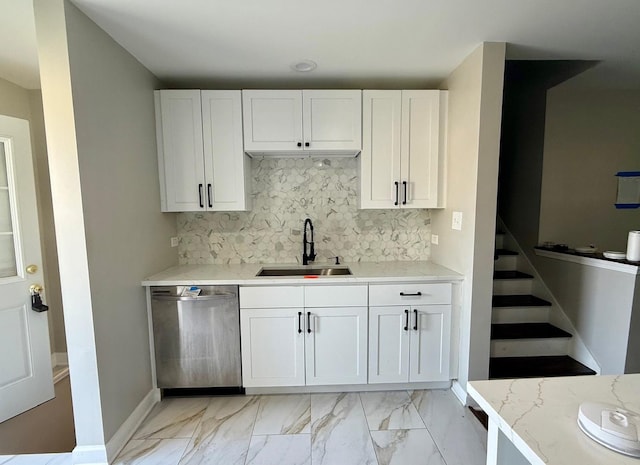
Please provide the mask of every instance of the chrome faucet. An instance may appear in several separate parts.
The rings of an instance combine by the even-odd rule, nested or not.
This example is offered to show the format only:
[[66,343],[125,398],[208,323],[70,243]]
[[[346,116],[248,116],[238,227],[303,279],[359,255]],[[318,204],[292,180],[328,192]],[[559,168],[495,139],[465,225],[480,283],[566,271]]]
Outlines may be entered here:
[[[307,218],[304,223],[303,246],[302,265],[308,265],[310,261],[314,261],[316,255],[314,249],[314,238],[313,225],[311,219]],[[311,235],[311,239],[309,242],[307,239],[307,225],[309,226]],[[307,245],[309,245],[309,254],[307,254]]]

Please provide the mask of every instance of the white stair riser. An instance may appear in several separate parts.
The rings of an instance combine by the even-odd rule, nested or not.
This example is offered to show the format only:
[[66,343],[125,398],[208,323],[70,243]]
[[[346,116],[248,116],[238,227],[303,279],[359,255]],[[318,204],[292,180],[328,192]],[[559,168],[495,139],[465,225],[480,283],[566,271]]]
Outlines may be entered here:
[[549,315],[550,307],[494,307],[492,310],[492,323],[543,323],[549,321]]
[[568,349],[569,338],[547,338],[543,339],[525,339],[495,340],[491,341],[491,357],[515,357],[538,356],[567,355]]
[[493,295],[528,295],[532,293],[532,279],[514,279],[510,280],[493,280]]
[[506,256],[502,255],[494,263],[494,269],[502,271],[507,270],[517,270],[517,261],[518,255],[510,255]]
[[496,249],[500,249],[504,248],[504,234],[496,234],[495,239],[495,247]]

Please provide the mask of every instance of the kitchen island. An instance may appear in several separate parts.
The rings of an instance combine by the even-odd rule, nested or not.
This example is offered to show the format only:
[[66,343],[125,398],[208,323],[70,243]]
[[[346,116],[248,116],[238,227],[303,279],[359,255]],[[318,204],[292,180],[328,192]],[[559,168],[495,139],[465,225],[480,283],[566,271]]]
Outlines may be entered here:
[[528,464],[567,465],[571,464],[590,465],[638,465],[639,460],[612,451],[590,439],[579,428],[577,422],[579,405],[584,402],[599,402],[617,405],[635,412],[640,412],[640,373],[617,376],[585,376],[558,378],[541,378],[506,380],[472,381],[468,385],[468,392],[471,396],[489,416],[489,429],[487,451],[487,465],[517,465]]

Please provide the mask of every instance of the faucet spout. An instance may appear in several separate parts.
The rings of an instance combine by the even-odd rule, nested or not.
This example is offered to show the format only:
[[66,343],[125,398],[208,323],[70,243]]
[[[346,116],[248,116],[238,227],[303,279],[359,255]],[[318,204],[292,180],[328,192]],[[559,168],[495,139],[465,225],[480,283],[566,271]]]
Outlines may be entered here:
[[[316,257],[314,246],[314,231],[312,222],[310,218],[307,218],[304,223],[303,244],[303,248],[302,265],[308,265],[310,261],[314,261]],[[311,240],[308,242],[307,235],[307,227],[309,227],[310,232],[311,236]],[[307,255],[307,249],[309,249],[309,253]]]

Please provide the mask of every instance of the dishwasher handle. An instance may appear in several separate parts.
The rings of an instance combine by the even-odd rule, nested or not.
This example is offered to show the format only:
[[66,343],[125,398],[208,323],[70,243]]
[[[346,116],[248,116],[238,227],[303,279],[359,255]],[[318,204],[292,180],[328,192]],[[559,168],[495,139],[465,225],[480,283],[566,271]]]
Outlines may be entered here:
[[192,296],[187,296],[165,295],[160,294],[154,295],[152,293],[151,299],[158,301],[204,301],[220,299],[236,298],[236,294],[232,293],[216,293],[218,294],[203,295],[194,297]]

